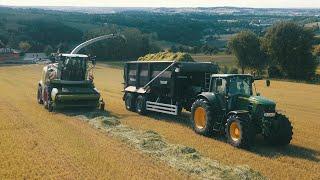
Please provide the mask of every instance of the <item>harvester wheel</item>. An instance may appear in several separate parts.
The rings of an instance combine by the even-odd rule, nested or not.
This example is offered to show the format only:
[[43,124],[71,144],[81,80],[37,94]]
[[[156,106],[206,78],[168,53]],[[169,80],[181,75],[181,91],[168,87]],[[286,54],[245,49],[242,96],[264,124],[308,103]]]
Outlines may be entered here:
[[45,109],[48,109],[48,104],[49,98],[47,89],[44,90],[43,99],[43,105]]
[[207,136],[208,136],[212,135],[214,130],[213,131],[214,120],[211,106],[206,100],[202,99],[197,99],[193,104],[191,110],[191,118],[192,126],[195,132],[202,135]]
[[125,103],[126,109],[130,111],[134,111],[135,109],[135,98],[134,94],[130,93],[127,93],[125,96]]
[[48,100],[47,104],[47,108],[49,112],[51,112],[55,109],[54,108],[52,104],[51,100]]
[[249,119],[243,119],[246,117],[240,117],[233,115],[232,117],[231,115],[227,121],[225,131],[227,138],[228,144],[229,142],[232,146],[240,148],[248,148],[253,144],[255,136],[252,124]]
[[276,116],[272,123],[272,126],[270,130],[270,134],[268,135],[264,135],[265,140],[271,145],[284,146],[289,144],[292,138],[293,132],[293,128],[290,121],[289,120],[285,115],[280,114],[276,114]]
[[140,114],[141,115],[143,115],[147,112],[146,107],[146,97],[142,95],[139,95],[136,100],[136,112]]
[[43,104],[42,94],[42,90],[41,86],[38,86],[37,96],[37,100],[39,104]]

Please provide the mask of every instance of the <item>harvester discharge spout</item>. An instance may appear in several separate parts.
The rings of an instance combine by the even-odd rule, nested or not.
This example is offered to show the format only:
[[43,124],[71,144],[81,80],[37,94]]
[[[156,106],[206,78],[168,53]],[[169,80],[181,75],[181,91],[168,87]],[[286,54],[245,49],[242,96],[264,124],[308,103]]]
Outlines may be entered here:
[[115,34],[108,34],[110,35],[105,35],[94,38],[86,41],[80,44],[72,50],[70,54],[77,54],[81,49],[94,43],[98,41],[109,39],[113,39],[120,38],[124,40],[125,42],[126,40],[126,39],[123,35]]

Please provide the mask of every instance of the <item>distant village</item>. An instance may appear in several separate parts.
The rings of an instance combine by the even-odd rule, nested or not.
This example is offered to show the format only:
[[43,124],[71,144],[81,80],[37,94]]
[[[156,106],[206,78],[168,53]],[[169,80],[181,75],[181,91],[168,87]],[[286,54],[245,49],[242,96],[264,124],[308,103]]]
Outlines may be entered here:
[[33,63],[38,61],[47,60],[48,60],[48,58],[45,53],[39,52],[29,53],[25,53],[21,50],[8,47],[0,40],[0,64],[3,63],[9,63],[7,62],[15,63],[13,62],[20,63]]

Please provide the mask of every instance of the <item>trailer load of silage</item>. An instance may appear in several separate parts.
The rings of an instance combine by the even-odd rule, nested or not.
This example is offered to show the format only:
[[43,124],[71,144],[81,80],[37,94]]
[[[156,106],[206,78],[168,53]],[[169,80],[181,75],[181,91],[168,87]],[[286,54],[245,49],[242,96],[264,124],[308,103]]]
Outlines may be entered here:
[[139,58],[138,61],[171,61],[188,62],[194,62],[193,58],[189,55],[191,54],[178,52],[177,53],[167,52],[160,52],[158,53],[152,54],[148,54],[144,56]]

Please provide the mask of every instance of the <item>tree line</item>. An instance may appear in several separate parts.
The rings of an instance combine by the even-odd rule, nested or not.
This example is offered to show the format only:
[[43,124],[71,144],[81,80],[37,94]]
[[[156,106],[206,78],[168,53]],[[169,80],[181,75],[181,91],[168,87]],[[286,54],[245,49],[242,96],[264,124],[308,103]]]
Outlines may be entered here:
[[254,70],[260,75],[266,68],[270,77],[279,78],[283,78],[283,77],[292,79],[309,80],[315,76],[317,65],[315,57],[312,53],[313,48],[313,44],[315,40],[313,32],[304,28],[303,27],[292,22],[282,22],[274,25],[268,29],[264,36],[260,37],[251,31],[242,31],[235,36],[229,41],[228,46],[231,50],[238,60],[238,64],[243,73],[245,69]]

